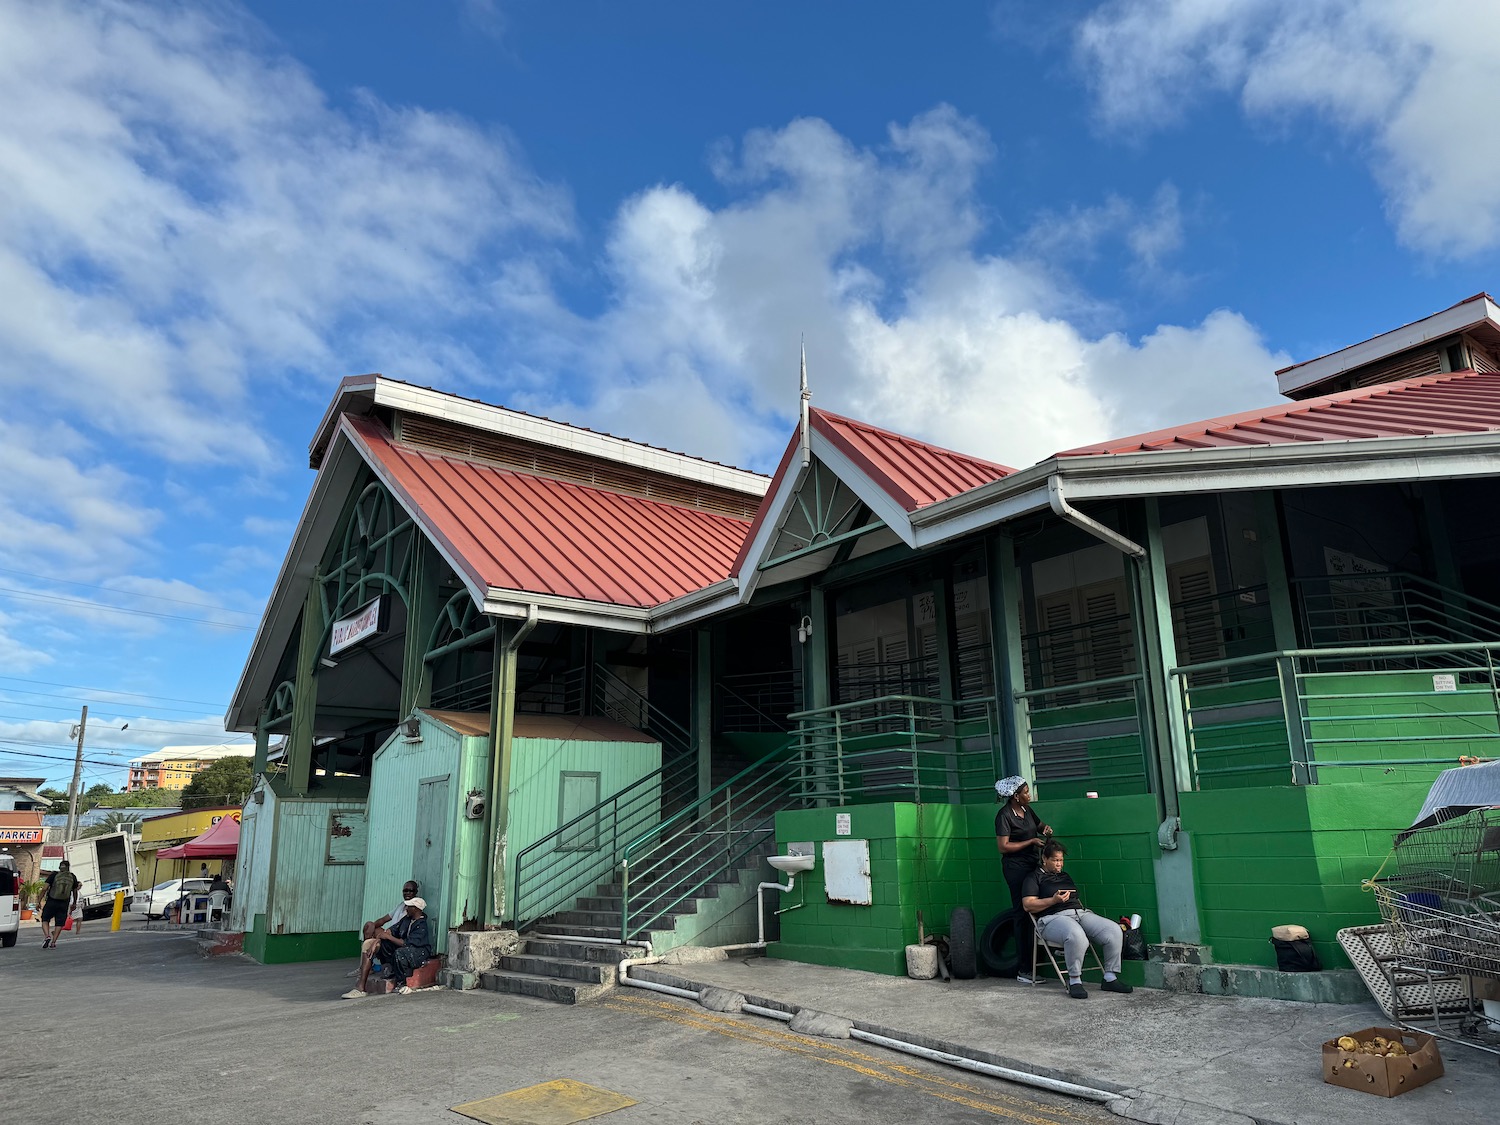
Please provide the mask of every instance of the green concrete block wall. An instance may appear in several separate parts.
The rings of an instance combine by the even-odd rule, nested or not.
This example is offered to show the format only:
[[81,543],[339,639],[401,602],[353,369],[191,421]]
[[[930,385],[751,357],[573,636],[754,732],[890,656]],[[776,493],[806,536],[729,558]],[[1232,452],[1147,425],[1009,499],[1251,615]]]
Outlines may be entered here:
[[1050,799],[1055,787],[1048,782],[1039,790],[1046,798],[1036,800],[1035,811],[1069,849],[1065,865],[1081,889],[1082,902],[1091,910],[1108,919],[1139,912],[1148,942],[1161,940],[1153,864],[1160,851],[1155,839],[1158,820],[1156,798],[1148,794],[1101,797],[1097,799]]
[[1270,787],[1181,794],[1182,828],[1192,836],[1195,881],[1203,939],[1219,963],[1276,964],[1268,932],[1277,924],[1298,923],[1308,927],[1325,968],[1350,967],[1336,941],[1337,929],[1380,921],[1374,897],[1360,887],[1363,880],[1374,875],[1389,852],[1393,833],[1410,824],[1429,787],[1426,782],[1387,781],[1379,786]]

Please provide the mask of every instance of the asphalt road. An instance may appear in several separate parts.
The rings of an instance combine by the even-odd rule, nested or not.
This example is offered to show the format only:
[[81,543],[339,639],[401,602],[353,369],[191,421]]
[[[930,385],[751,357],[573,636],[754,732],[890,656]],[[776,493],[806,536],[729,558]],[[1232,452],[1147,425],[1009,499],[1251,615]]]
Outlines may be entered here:
[[188,937],[129,929],[112,935],[105,920],[53,950],[41,950],[39,930],[27,924],[16,947],[0,951],[0,1077],[1,1119],[37,1125],[178,1120],[196,1122],[464,1123],[449,1107],[557,1079],[572,1079],[624,1095],[637,1103],[597,1119],[610,1125],[645,1123],[900,1121],[930,1123],[1020,1121],[1035,1125],[1087,1125],[1115,1120],[1104,1109],[916,1060],[857,1042],[807,1039],[770,1020],[714,1014],[691,1003],[640,990],[622,989],[594,1004],[572,1007],[485,992],[437,991],[353,1001],[334,999],[349,986],[348,962],[264,967],[242,957],[201,958]]

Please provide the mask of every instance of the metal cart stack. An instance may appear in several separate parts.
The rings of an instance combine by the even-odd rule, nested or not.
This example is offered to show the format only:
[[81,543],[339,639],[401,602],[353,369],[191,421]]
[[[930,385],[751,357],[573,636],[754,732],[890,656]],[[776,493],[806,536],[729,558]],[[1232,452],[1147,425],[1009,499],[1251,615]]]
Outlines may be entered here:
[[1481,807],[1401,834],[1381,870],[1364,885],[1376,895],[1384,925],[1340,931],[1340,941],[1386,1013],[1397,1023],[1500,1055],[1500,1027],[1486,1018],[1483,1001],[1500,1002],[1500,810]]

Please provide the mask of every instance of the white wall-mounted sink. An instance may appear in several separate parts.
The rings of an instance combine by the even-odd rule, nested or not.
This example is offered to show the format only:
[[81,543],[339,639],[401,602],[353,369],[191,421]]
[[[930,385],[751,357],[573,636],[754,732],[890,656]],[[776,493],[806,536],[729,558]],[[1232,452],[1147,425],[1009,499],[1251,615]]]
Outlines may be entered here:
[[803,873],[812,870],[815,865],[815,857],[811,855],[776,855],[767,857],[770,864],[779,871],[790,874]]

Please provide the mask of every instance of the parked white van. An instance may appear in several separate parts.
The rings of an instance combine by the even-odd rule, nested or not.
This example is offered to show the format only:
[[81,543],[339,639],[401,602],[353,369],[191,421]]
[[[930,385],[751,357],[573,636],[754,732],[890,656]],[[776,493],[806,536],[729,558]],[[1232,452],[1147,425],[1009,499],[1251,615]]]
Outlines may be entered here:
[[20,925],[20,892],[21,876],[14,866],[14,859],[9,855],[0,855],[0,947],[10,948],[16,944]]

